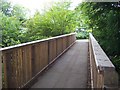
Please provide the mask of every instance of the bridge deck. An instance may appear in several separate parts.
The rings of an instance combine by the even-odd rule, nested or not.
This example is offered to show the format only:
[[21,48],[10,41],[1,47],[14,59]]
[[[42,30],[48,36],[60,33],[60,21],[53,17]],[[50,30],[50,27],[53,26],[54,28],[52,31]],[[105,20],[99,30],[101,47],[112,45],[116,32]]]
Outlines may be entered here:
[[77,40],[75,44],[65,53],[50,67],[47,71],[42,74],[41,75],[38,79],[38,81],[30,88],[86,88],[87,86],[87,72],[88,74],[87,70],[88,54],[88,40]]

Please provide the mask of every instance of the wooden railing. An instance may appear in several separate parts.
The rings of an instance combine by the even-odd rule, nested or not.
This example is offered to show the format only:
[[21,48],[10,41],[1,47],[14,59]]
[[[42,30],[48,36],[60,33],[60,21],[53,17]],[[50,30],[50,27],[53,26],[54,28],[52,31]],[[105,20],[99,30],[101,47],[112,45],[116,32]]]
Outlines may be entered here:
[[117,88],[118,86],[118,75],[116,71],[115,72],[115,68],[114,66],[107,56],[102,49],[96,40],[91,33],[89,36],[89,45],[90,61],[91,77],[91,87],[94,88],[102,88],[100,89],[107,88]]
[[68,34],[59,36],[46,39],[35,41],[27,43],[17,45],[4,48],[0,49],[0,50],[2,53],[2,58],[4,71],[3,76],[3,88],[22,88],[26,86],[34,79],[39,75],[41,71],[42,71],[54,61],[74,43],[76,39],[75,34],[76,33],[71,33],[73,34]]

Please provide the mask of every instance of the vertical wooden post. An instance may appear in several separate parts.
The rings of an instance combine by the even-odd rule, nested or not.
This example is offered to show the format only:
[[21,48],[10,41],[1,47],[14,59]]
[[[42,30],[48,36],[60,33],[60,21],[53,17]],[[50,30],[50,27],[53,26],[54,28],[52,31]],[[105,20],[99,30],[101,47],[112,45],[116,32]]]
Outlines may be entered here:
[[50,39],[48,42],[48,65],[50,62]]
[[2,89],[2,50],[0,53],[0,90]]

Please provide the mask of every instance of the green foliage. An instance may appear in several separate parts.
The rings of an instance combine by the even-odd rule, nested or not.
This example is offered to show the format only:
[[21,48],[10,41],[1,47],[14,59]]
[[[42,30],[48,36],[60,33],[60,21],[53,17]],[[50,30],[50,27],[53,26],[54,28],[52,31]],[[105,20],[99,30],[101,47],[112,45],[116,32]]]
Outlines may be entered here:
[[25,20],[25,14],[23,12],[23,8],[20,8],[22,7],[15,5],[17,6],[12,6],[11,3],[8,2],[4,0],[1,0],[0,6],[1,4],[0,18],[1,16],[0,21],[0,31],[2,34],[2,44],[1,42],[0,46],[5,47],[18,44],[22,42],[23,42],[25,35],[23,35],[23,23]]
[[87,39],[89,34],[85,32],[80,32],[76,34],[76,39]]
[[1,1],[0,5],[2,9],[1,8],[0,15],[0,29],[2,33],[2,44],[0,44],[3,47],[5,47],[18,44],[21,43],[29,42],[35,40],[37,40],[49,37],[54,36],[60,35],[72,32],[75,30],[76,25],[75,16],[75,12],[70,10],[69,11],[70,3],[68,2],[63,2],[54,4],[51,8],[42,13],[36,12],[34,16],[32,18],[26,19],[26,9],[18,5],[16,5],[12,6],[9,2],[5,0],[1,0]]
[[87,24],[88,28],[91,29],[92,29],[93,33],[96,38],[100,43],[100,44],[105,51],[109,57],[112,57],[112,60],[117,69],[120,69],[120,62],[119,58],[120,54],[120,14],[119,9],[120,11],[119,3],[115,2],[101,2],[103,3],[97,2],[85,2],[81,4],[75,9],[80,12],[83,17],[81,19],[85,20],[84,17],[84,15],[86,19],[85,24]]
[[115,56],[111,58],[113,63],[114,63],[115,67],[116,65],[117,71],[118,69],[120,74],[120,56]]
[[0,25],[2,32],[2,46],[7,46],[14,45],[20,43],[19,39],[20,31],[19,33],[21,22],[14,17],[8,17],[6,16],[2,13],[0,13],[0,18],[1,16],[0,21]]
[[21,21],[22,21],[26,20],[27,16],[26,15],[28,10],[23,7],[22,7],[19,5],[14,5],[12,8],[11,12],[11,16],[14,16]]
[[93,32],[90,30],[83,30],[85,31],[81,31],[77,32],[76,37],[78,39],[88,39],[89,37],[89,33]]
[[2,11],[6,16],[10,16],[12,14],[10,12],[12,7],[10,3],[5,0],[0,0],[0,11]]
[[42,35],[47,37],[51,36],[55,36],[64,34],[68,33],[73,32],[76,23],[75,22],[74,15],[74,11],[68,10],[69,4],[70,3],[58,3],[56,4],[49,9],[48,11],[44,12],[44,14],[41,14],[38,12],[37,11],[33,18],[30,18],[26,23],[26,27],[28,28],[27,32],[30,36],[30,32],[33,35],[37,36],[41,36]]
[[[92,2],[90,3],[86,2],[82,4],[78,7],[78,11],[79,9],[81,10],[81,14],[86,16],[88,17],[86,21],[87,21],[86,23],[89,27],[90,28],[93,30],[93,33],[102,46],[105,51],[110,55],[117,55],[119,54],[120,56],[120,47],[119,49],[120,43],[120,37],[119,28],[120,24],[118,18],[120,18],[120,13],[118,11],[119,7],[117,7],[117,3],[116,2],[112,3],[114,2],[109,3],[111,2],[105,3],[98,3]],[[104,37],[104,41],[103,39]]]

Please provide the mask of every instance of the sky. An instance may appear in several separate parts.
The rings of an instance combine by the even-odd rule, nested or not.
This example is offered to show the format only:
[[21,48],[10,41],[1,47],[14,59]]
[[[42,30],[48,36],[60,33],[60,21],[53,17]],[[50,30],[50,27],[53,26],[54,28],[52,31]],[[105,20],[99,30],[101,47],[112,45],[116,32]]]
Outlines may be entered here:
[[[16,4],[18,4],[24,7],[29,9],[31,13],[31,14],[35,14],[33,13],[37,10],[40,11],[45,8],[50,7],[51,7],[54,2],[58,2],[62,1],[64,0],[14,0],[9,0],[13,5]],[[71,1],[72,2],[70,10],[71,9],[72,10],[73,9],[80,3],[83,1],[81,0],[65,0],[64,1]]]

